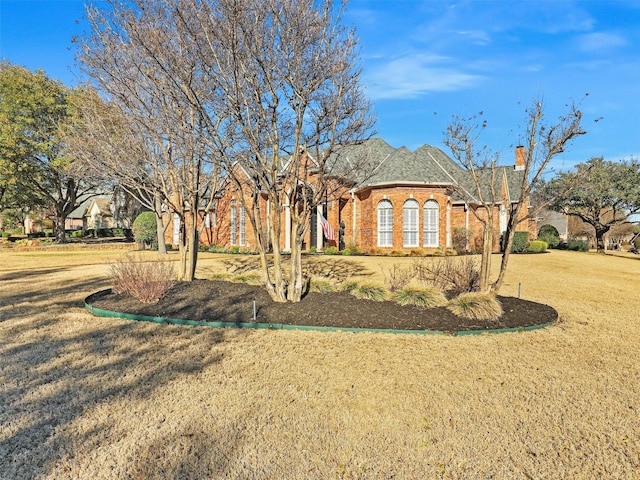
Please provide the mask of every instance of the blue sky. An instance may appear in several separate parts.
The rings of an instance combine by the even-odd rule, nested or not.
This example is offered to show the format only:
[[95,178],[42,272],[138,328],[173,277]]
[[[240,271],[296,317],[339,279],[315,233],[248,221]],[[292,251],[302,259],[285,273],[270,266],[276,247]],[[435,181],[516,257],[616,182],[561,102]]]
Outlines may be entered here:
[[[480,141],[501,154],[502,163],[512,163],[514,146],[521,143],[526,109],[534,99],[544,99],[547,120],[552,121],[565,111],[567,101],[581,102],[587,135],[577,139],[555,164],[554,169],[562,170],[597,155],[612,161],[640,154],[640,0],[509,0],[480,1],[408,0],[351,0],[344,23],[355,26],[360,37],[364,81],[378,116],[378,135],[395,147],[405,146],[415,149],[426,143],[443,148],[443,133],[453,115],[470,116],[482,111],[488,125]],[[41,68],[50,76],[71,85],[79,81],[70,39],[83,31],[83,0],[0,0],[0,57],[31,69]]]

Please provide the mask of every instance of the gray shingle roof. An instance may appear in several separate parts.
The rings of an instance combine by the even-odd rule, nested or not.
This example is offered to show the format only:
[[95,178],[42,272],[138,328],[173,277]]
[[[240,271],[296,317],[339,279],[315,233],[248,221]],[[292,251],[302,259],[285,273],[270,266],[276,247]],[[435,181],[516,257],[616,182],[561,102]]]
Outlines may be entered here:
[[[357,144],[337,147],[325,163],[325,175],[344,178],[354,182],[356,190],[388,185],[451,185],[455,190],[453,195],[454,201],[465,201],[474,203],[478,201],[476,188],[470,173],[459,165],[439,148],[426,144],[414,151],[404,147],[396,149],[380,138],[372,138]],[[498,166],[494,181],[499,202],[503,179],[506,178],[510,199],[515,202],[519,197],[523,172],[515,170],[512,166]],[[491,201],[490,192],[490,171],[478,172],[486,186],[483,191],[484,201]]]

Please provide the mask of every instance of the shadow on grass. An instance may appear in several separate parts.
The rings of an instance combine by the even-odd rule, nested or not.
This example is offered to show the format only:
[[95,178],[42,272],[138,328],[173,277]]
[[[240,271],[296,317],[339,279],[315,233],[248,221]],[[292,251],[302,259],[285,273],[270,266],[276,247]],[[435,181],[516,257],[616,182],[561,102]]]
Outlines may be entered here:
[[[309,277],[324,277],[340,283],[354,276],[368,276],[374,274],[361,263],[334,257],[329,258],[325,258],[321,256],[304,256],[302,260],[304,274]],[[221,262],[227,270],[227,273],[234,275],[240,275],[261,269],[259,258],[254,256],[240,256],[236,258],[223,259]],[[269,261],[268,267],[273,269],[273,262]]]
[[[217,329],[184,328],[173,326],[131,322],[97,320],[85,313],[82,302],[86,294],[105,286],[106,280],[97,278],[78,278],[51,286],[47,278],[51,270],[42,270],[15,293],[0,291],[0,328],[0,460],[0,478],[43,478],[60,468],[61,462],[77,454],[79,444],[83,452],[109,443],[113,422],[94,415],[93,411],[114,402],[144,401],[174,380],[197,376],[207,368],[220,362],[222,355],[215,347],[236,333]],[[190,472],[189,462],[193,455],[215,447],[194,436],[199,449],[193,454],[193,446],[177,452],[185,457],[165,461],[166,469],[172,465],[170,478],[182,478]],[[143,471],[155,466],[145,464],[154,460],[159,469],[163,463],[153,458],[154,445],[140,446],[142,457],[124,468]],[[79,315],[71,320],[64,315],[77,307]],[[90,424],[87,431],[73,424],[81,418],[84,425]]]

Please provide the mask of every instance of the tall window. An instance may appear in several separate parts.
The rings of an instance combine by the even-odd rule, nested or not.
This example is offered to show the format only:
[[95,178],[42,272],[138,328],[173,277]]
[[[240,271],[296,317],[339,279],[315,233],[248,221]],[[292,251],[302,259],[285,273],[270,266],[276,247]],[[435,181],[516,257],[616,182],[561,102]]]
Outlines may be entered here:
[[246,226],[245,209],[242,205],[239,210],[239,245],[244,246],[246,243]]
[[423,223],[424,227],[424,247],[439,247],[439,204],[434,200],[428,200],[424,205],[424,219]]
[[237,239],[237,220],[236,201],[232,199],[230,210],[230,245],[236,245]]
[[417,201],[412,199],[410,199],[405,202],[403,209],[403,247],[417,247],[419,242],[419,205]]
[[393,207],[391,202],[387,200],[381,200],[378,205],[378,246],[383,247],[393,247]]

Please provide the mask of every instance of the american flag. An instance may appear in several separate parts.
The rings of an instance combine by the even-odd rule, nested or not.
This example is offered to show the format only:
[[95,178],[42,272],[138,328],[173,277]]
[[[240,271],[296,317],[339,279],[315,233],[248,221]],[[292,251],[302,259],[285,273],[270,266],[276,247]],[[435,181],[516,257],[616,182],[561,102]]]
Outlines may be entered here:
[[335,232],[327,220],[322,214],[323,213],[318,212],[318,213],[324,234],[325,238],[328,240],[335,240]]

